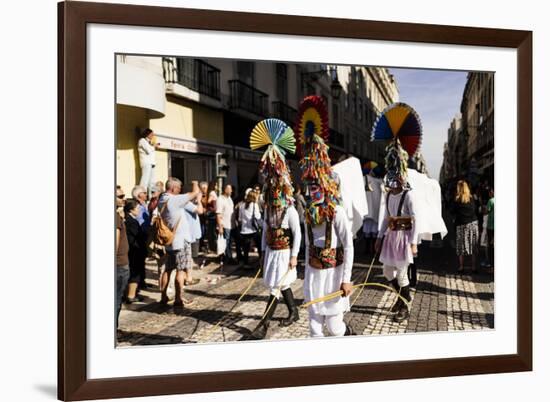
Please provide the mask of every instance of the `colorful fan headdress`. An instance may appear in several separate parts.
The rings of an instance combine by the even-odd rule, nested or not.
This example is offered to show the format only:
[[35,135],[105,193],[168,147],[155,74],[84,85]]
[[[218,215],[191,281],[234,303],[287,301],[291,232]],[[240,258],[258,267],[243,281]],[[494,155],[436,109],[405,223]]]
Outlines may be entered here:
[[[298,138],[302,157],[299,163],[302,173],[301,180],[306,189],[305,196],[307,205],[306,212],[306,223],[313,225],[317,225],[327,220],[332,222],[335,212],[335,208],[340,202],[339,186],[337,178],[332,169],[331,161],[328,155],[328,146],[324,143],[328,138],[328,116],[326,104],[320,96],[308,96],[302,102],[299,109],[298,119],[296,125],[296,134]],[[313,194],[309,188],[313,185],[319,185],[319,191]]]
[[284,209],[295,202],[293,196],[294,190],[292,185],[291,176],[285,158],[286,152],[294,153],[296,149],[296,143],[293,130],[284,122],[277,119],[270,118],[261,121],[256,125],[252,131],[250,139],[250,145],[251,149],[256,150],[265,146],[269,146],[260,160],[259,172],[264,181],[264,190],[266,203],[270,206],[279,209]]
[[394,188],[400,185],[406,188],[410,188],[407,179],[407,166],[410,155],[415,155],[419,148],[422,136],[422,128],[419,116],[412,107],[404,103],[394,103],[384,109],[374,124],[371,137],[373,141],[381,140],[390,142],[386,149],[385,167],[387,172],[384,180],[387,187]]
[[328,141],[329,135],[328,110],[325,101],[320,96],[308,96],[302,100],[298,111],[298,115],[294,130],[298,138],[298,155],[302,156],[303,151],[302,148],[307,139],[312,137],[314,134],[318,136],[324,141]]

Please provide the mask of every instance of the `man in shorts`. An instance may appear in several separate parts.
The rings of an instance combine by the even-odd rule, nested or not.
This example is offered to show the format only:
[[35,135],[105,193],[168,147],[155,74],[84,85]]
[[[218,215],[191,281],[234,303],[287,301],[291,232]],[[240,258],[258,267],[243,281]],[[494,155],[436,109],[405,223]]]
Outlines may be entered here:
[[192,181],[193,187],[191,192],[185,194],[181,194],[182,184],[179,179],[171,177],[166,181],[166,192],[161,195],[158,208],[161,213],[164,220],[174,233],[174,238],[172,244],[166,247],[167,254],[166,269],[162,274],[160,280],[162,296],[161,297],[161,303],[167,304],[168,300],[167,293],[168,283],[172,270],[176,269],[175,294],[174,307],[180,307],[191,304],[192,300],[183,297],[183,288],[186,281],[191,282],[191,272],[193,264],[191,245],[194,241],[191,229],[186,214],[191,213],[202,214],[202,205],[200,201],[201,194],[197,181]]

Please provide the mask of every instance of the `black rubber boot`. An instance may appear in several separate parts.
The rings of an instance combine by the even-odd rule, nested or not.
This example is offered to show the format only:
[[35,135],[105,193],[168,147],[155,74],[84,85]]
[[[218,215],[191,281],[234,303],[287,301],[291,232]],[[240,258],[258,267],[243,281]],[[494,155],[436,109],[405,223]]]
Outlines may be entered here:
[[408,276],[410,284],[408,285],[411,287],[416,288],[417,282],[417,268],[415,263],[408,265]]
[[267,303],[266,309],[264,313],[265,317],[261,320],[257,326],[250,335],[250,338],[258,340],[264,339],[267,334],[268,329],[270,321],[273,316],[278,304],[278,299],[271,295],[270,296]]
[[[397,313],[401,308],[403,304],[403,302],[401,298],[397,297],[397,299],[393,306],[391,307],[390,312],[393,313]],[[391,281],[391,285],[395,288],[395,290],[399,293],[401,289],[396,278]]]
[[350,325],[346,323],[346,329],[344,335],[345,336],[356,335],[356,334],[353,330],[353,329]]
[[291,288],[288,288],[284,290],[283,289],[282,294],[284,301],[287,306],[289,313],[288,317],[280,322],[280,326],[289,326],[293,323],[299,320],[299,313],[297,308],[295,302]]
[[[401,301],[402,302],[402,306],[394,317],[394,321],[398,323],[400,323],[409,318],[410,314],[408,305]],[[401,295],[409,302],[411,301],[410,290],[410,286],[406,286],[401,288]]]

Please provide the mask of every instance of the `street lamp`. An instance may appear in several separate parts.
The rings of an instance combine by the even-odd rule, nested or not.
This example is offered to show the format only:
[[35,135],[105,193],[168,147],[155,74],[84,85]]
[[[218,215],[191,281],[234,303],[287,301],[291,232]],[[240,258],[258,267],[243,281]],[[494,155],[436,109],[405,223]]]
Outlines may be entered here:
[[[329,71],[331,78],[331,86],[330,84],[331,95],[333,99],[338,100],[340,96],[343,89],[338,79],[336,67],[330,67]],[[327,73],[326,68],[321,70],[308,72],[301,72],[302,84],[302,90],[304,85],[305,80],[306,76],[310,81],[316,81],[320,79],[322,75]]]

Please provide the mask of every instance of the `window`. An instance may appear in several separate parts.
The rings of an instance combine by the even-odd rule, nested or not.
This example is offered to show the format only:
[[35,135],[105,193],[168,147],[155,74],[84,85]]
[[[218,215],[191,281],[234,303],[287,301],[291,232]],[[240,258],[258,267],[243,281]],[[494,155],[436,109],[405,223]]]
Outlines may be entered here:
[[287,65],[280,63],[276,63],[276,95],[279,101],[284,103],[288,103],[288,88],[287,69]]
[[309,83],[306,83],[306,96],[315,95],[316,95],[316,91],[314,86]]
[[244,82],[254,87],[255,79],[255,66],[253,62],[237,61],[237,75],[239,80]]
[[363,85],[364,83],[363,74],[361,70],[358,72],[358,76],[357,87],[361,95],[362,93],[363,95]]

